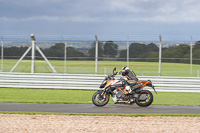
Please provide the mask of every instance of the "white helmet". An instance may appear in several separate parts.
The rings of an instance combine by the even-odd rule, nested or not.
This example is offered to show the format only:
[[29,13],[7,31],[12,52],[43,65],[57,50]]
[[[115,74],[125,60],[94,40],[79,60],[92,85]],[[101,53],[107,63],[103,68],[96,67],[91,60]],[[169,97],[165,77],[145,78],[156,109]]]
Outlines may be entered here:
[[129,67],[125,66],[127,67],[122,67],[122,70],[129,70]]

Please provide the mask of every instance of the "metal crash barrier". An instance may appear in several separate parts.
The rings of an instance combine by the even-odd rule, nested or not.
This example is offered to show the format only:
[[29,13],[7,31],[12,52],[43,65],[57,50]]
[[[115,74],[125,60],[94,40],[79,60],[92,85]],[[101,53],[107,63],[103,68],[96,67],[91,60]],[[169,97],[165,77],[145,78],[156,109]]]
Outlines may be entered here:
[[[30,88],[51,89],[67,89],[88,90],[98,90],[100,85],[103,80],[105,76],[106,75],[100,75],[78,74],[69,74],[47,73],[32,73],[34,74],[28,73],[9,73],[1,72],[0,75],[0,87],[3,88]],[[200,78],[196,77],[177,77],[157,76],[138,76],[139,80],[151,80],[156,89],[156,91],[161,92],[200,92]],[[152,89],[150,88],[146,88],[150,90]]]

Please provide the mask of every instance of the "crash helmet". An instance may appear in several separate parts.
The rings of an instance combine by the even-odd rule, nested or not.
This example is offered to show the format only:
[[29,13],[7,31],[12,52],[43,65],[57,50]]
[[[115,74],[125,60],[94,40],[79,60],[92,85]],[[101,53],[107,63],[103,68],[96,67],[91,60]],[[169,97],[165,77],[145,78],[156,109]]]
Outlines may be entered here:
[[122,67],[122,70],[129,70],[129,67],[125,66],[126,67]]

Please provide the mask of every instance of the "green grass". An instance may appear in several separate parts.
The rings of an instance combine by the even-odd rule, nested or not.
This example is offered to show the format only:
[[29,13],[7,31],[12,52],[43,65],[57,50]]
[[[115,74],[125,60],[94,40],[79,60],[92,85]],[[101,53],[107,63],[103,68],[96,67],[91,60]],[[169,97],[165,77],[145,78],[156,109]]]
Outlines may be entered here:
[[179,92],[158,92],[158,95],[154,94],[154,99],[155,99],[153,103],[155,105],[172,105],[189,106],[200,106],[200,93],[187,93],[181,92],[183,93]]
[[127,113],[129,114],[113,113],[62,113],[46,112],[16,112],[12,111],[14,112],[4,111],[0,111],[0,114],[19,114],[34,115],[75,115],[90,116],[126,116],[131,117],[129,116],[134,117],[146,117],[151,116],[155,117],[159,116],[163,116],[178,117],[200,117],[200,114],[135,114]]
[[94,91],[90,91],[74,90],[63,90],[45,89],[28,89],[10,88],[0,88],[0,102],[13,102],[32,103],[71,103],[75,104],[78,103],[82,104],[86,103],[90,103],[92,94],[93,96]]
[[[194,65],[193,63],[193,72],[194,73],[190,74],[190,64],[176,63],[162,63],[162,65],[161,72],[162,76],[191,76],[196,77],[197,75],[197,70],[200,70],[200,65]],[[69,73],[73,73],[94,74],[95,72],[95,61],[72,61],[68,60],[66,63],[66,72]],[[135,71],[138,76],[140,75],[149,76],[158,76],[158,62],[129,62],[130,69]],[[104,74],[105,72],[105,67],[106,69],[106,73],[107,73],[111,72],[114,67],[117,67],[117,70],[121,69],[122,67],[127,65],[126,61],[99,61],[98,64],[98,73],[100,74]],[[56,71],[60,73],[64,73],[64,61],[62,60],[50,60],[51,64],[55,67]],[[15,72],[30,72],[31,68],[31,62],[21,62],[16,69]],[[36,62],[36,72],[52,72],[50,68],[47,64],[46,62]],[[4,63],[4,67],[3,71],[5,72],[9,72],[18,60],[9,59],[5,59],[3,65]]]
[[[54,103],[83,104],[92,104],[92,96],[95,92],[96,91],[76,90],[63,90],[43,89],[29,89],[9,88],[0,88],[0,102],[11,102],[32,103]],[[170,105],[191,106],[200,106],[200,93],[180,93],[158,92],[158,94],[153,93],[154,97],[154,100],[153,105]],[[109,104],[113,104],[111,98]]]

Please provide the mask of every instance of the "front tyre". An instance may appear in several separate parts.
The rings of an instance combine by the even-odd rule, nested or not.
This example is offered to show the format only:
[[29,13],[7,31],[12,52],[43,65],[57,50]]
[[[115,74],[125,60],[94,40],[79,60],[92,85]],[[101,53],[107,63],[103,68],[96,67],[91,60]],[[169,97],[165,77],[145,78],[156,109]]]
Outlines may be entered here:
[[105,106],[109,101],[109,94],[105,94],[101,96],[101,92],[97,91],[99,92],[94,93],[94,96],[93,94],[92,100],[93,104],[99,107]]
[[138,98],[135,100],[136,104],[141,107],[146,107],[150,105],[151,105],[151,104],[153,101],[153,95],[150,91],[146,90],[142,90],[144,91],[140,91],[139,94]]

